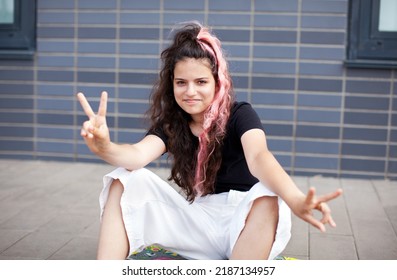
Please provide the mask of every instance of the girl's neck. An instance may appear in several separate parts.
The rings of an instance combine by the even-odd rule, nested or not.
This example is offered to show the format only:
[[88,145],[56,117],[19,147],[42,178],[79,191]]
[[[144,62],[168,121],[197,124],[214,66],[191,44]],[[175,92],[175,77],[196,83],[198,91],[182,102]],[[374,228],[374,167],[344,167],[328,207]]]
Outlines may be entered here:
[[203,122],[197,122],[194,120],[192,120],[189,125],[191,131],[194,136],[199,137],[200,135],[203,131]]

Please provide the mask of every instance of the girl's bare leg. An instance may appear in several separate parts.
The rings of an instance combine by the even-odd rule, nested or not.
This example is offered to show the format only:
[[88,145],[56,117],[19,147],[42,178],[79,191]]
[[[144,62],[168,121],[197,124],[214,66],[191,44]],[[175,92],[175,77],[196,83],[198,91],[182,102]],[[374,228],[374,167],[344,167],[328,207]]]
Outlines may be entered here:
[[99,242],[98,246],[97,259],[126,259],[129,252],[129,243],[122,217],[122,213],[120,203],[121,196],[124,190],[123,186],[119,180],[114,180],[110,187],[108,199],[103,213],[100,231]]
[[230,259],[268,259],[275,237],[278,221],[278,198],[266,196],[256,199],[253,204],[250,212],[247,218],[245,226],[240,235],[233,249]]

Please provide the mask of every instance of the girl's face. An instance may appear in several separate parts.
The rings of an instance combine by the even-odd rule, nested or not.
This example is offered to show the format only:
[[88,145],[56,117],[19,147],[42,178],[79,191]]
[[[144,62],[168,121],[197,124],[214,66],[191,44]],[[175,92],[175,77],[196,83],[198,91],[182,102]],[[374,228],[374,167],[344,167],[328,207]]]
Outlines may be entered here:
[[211,105],[215,95],[216,83],[211,71],[210,62],[206,59],[186,58],[176,63],[174,71],[173,87],[174,91],[174,96],[177,103],[184,111],[191,115],[194,122],[203,122],[205,110]]

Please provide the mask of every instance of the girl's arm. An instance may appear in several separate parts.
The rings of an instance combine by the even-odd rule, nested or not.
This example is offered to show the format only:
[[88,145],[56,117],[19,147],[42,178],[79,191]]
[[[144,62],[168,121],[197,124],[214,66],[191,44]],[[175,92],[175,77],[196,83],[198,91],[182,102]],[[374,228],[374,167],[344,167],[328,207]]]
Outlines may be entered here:
[[[343,192],[339,189],[332,193],[319,197],[315,196],[315,188],[310,188],[307,196],[301,192],[290,177],[284,170],[267,147],[265,133],[259,129],[251,129],[243,134],[241,140],[249,169],[252,175],[256,177],[261,182],[282,198],[296,215],[324,232],[325,228],[324,224],[328,223],[332,226],[336,226],[332,218],[330,210],[326,202],[339,196]],[[314,209],[322,212],[323,217],[320,222],[314,217],[312,211]]]
[[118,144],[111,142],[106,150],[97,153],[97,155],[105,161],[112,165],[125,168],[128,170],[135,170],[141,168],[145,166],[154,160],[160,157],[166,150],[164,142],[158,137],[154,135],[147,135],[139,142],[135,144]]

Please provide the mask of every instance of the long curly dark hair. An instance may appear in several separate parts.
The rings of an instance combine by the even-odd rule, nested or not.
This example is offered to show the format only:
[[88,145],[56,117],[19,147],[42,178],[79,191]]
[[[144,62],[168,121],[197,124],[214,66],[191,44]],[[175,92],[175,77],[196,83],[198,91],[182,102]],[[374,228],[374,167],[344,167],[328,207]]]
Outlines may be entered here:
[[[175,32],[172,44],[161,53],[162,65],[158,80],[154,86],[151,96],[151,106],[149,110],[151,121],[151,130],[163,131],[168,139],[167,146],[169,157],[173,159],[171,174],[169,180],[172,180],[183,189],[189,201],[193,201],[197,195],[205,195],[214,192],[217,171],[220,167],[222,159],[222,144],[226,131],[226,126],[234,99],[234,94],[232,88],[232,82],[228,70],[227,64],[222,52],[220,41],[206,28],[194,22],[186,24]],[[203,131],[198,138],[193,135],[188,124],[192,121],[192,117],[178,105],[174,97],[173,86],[173,78],[175,66],[178,62],[186,58],[207,59],[210,63],[212,73],[216,83],[216,91],[212,103],[206,111],[204,116]]]

